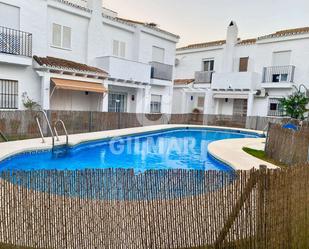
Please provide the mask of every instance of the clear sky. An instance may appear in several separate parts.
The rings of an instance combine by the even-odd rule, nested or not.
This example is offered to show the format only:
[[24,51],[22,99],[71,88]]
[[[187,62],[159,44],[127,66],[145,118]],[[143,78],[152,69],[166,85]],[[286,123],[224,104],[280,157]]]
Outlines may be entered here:
[[278,30],[299,27],[309,26],[309,0],[103,0],[103,5],[119,13],[119,17],[129,18],[142,21],[158,23],[159,27],[181,36],[181,40],[178,46],[195,43],[220,39],[225,39],[226,28],[231,20],[235,20],[238,26],[241,38],[244,39],[268,34]]

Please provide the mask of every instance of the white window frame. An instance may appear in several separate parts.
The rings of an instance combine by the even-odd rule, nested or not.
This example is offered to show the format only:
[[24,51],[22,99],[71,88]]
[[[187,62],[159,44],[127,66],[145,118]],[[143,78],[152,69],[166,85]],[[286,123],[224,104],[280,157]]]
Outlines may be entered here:
[[112,45],[112,50],[113,56],[124,58],[126,57],[126,42],[117,40],[113,40]]
[[[57,23],[53,23],[52,26],[52,42],[51,40],[52,47],[64,49],[69,50],[73,49],[72,48],[72,28],[64,25],[61,25]],[[58,44],[54,44],[54,28],[56,25],[60,27],[60,45]],[[64,30],[66,29],[70,31],[69,33],[70,37],[69,42],[69,46],[64,46]]]
[[0,79],[0,110],[14,110],[18,109],[19,105],[19,82],[16,80]]
[[[158,114],[162,113],[162,95],[154,94],[151,95],[150,109],[150,113]],[[160,101],[155,101],[154,102],[153,97],[155,98],[159,97],[160,99]]]
[[[213,58],[206,58],[202,60],[202,71],[205,72],[214,72],[215,66],[215,59]],[[211,71],[210,68],[211,63],[209,63],[209,67],[206,71],[205,68],[205,62],[209,62],[213,61],[213,68]]]

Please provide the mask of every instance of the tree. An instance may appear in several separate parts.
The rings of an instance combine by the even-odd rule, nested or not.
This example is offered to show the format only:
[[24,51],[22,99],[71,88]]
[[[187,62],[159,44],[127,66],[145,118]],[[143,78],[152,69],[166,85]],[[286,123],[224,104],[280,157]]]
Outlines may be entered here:
[[281,108],[283,109],[287,116],[289,116],[294,119],[303,120],[305,119],[305,113],[309,111],[306,106],[309,104],[309,98],[303,93],[299,91],[294,93],[286,98],[282,99],[280,102]]

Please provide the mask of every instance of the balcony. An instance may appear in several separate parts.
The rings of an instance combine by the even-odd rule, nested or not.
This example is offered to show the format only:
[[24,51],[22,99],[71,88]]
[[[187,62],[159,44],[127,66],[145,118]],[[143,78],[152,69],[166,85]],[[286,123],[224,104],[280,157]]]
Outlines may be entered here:
[[165,81],[172,81],[173,77],[173,66],[171,65],[161,63],[157,62],[150,62],[151,68],[151,79],[155,79]]
[[129,60],[122,58],[111,56],[105,56],[103,57],[99,57],[95,60],[97,60],[97,66],[105,70],[109,73],[110,78],[120,82],[135,83],[143,83],[150,84],[151,66],[147,64]]
[[196,72],[195,73],[195,83],[198,84],[208,84],[212,83],[212,79],[214,72],[215,71],[198,71]]
[[5,27],[0,26],[0,62],[16,64],[27,65],[31,65],[32,61],[32,34],[18,30],[12,29]]
[[264,67],[263,72],[263,77],[262,81],[264,89],[265,88],[292,88],[294,82],[295,66],[290,65],[288,66],[280,66],[268,67]]
[[255,90],[257,89],[257,85],[260,80],[259,74],[254,72],[230,72],[228,73],[215,73],[213,74],[212,85],[212,89],[216,89],[245,90]]

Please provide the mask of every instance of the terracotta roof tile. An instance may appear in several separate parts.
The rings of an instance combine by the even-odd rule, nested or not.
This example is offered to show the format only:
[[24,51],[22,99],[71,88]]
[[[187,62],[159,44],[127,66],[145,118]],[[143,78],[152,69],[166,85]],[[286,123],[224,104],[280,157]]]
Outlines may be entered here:
[[153,23],[150,23],[128,19],[118,17],[112,18],[114,17],[104,16],[110,18],[110,19],[114,19],[116,21],[125,23],[133,25],[142,25],[146,27],[150,28],[159,32],[165,33],[169,35],[173,36],[179,39],[181,37],[177,35],[165,30],[159,28],[157,24]]
[[[304,27],[300,28],[290,29],[278,31],[274,33],[256,38],[254,38],[242,40],[239,39],[238,45],[250,45],[254,44],[259,40],[271,38],[275,38],[279,37],[297,35],[302,34],[309,33],[309,27]],[[220,40],[216,41],[202,43],[192,44],[184,47],[178,48],[177,51],[179,51],[189,49],[194,49],[205,48],[213,46],[221,46],[225,44],[227,42],[224,40]]]
[[258,39],[260,40],[262,39],[273,38],[285,36],[299,35],[300,34],[309,33],[309,27],[300,27],[302,28],[297,28],[284,30],[278,31],[274,33],[264,36],[259,37]]
[[52,57],[43,57],[33,56],[34,60],[41,66],[52,67],[50,68],[61,69],[67,69],[75,71],[86,72],[90,72],[100,74],[108,74],[107,72],[101,69],[84,64],[76,62],[58,58]]
[[186,85],[194,82],[196,80],[194,79],[177,79],[175,80],[174,81],[174,85]]
[[79,10],[85,11],[91,13],[92,11],[88,8],[78,4],[70,2],[71,1],[65,0],[53,0],[59,2],[71,7],[81,9]]
[[255,38],[251,38],[253,39],[248,39],[242,40],[238,42],[238,45],[251,45],[256,43],[257,39]]
[[178,48],[177,51],[179,51],[189,49],[196,49],[209,47],[216,46],[221,46],[225,44],[227,42],[224,40],[216,40],[218,41],[214,41],[203,43],[192,44],[184,47]]

